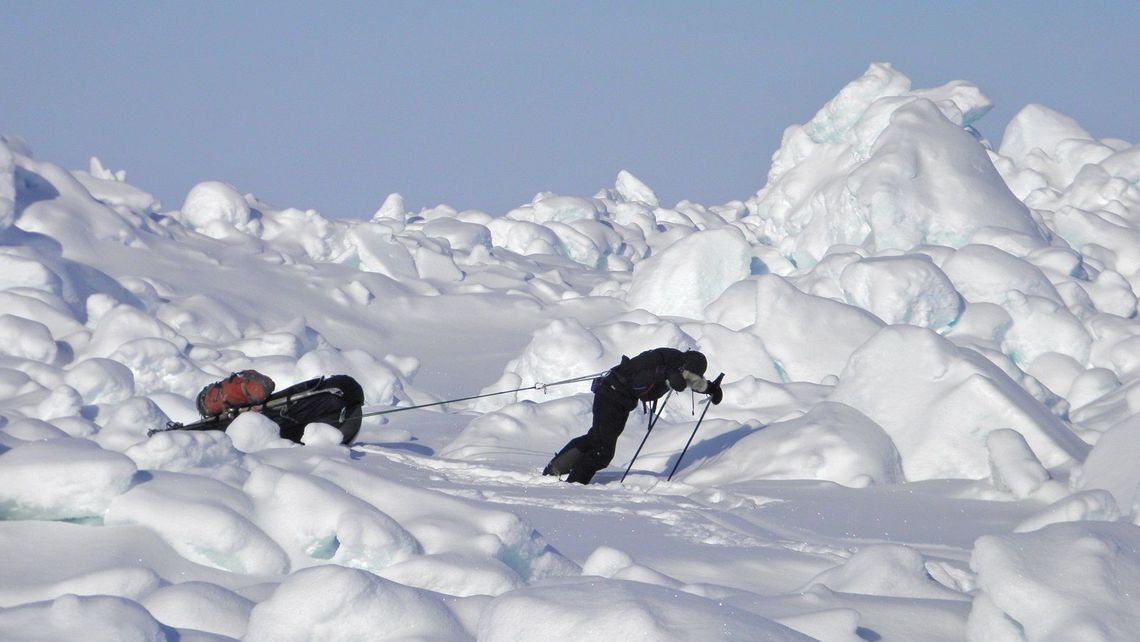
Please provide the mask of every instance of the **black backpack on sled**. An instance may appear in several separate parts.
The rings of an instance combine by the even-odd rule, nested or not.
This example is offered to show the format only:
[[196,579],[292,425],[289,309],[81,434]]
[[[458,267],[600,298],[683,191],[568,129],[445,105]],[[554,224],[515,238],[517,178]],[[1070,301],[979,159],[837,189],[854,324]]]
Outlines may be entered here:
[[[278,425],[281,437],[299,443],[308,423],[325,423],[338,429],[342,435],[341,444],[351,444],[360,430],[364,397],[362,388],[356,380],[346,374],[322,377],[299,383],[268,395],[245,398],[235,403],[249,403],[249,405],[213,404],[202,402],[222,384],[238,387],[243,379],[256,380],[259,385],[269,381],[258,390],[274,389],[270,379],[254,371],[245,371],[232,375],[224,381],[206,387],[199,395],[198,407],[204,418],[192,423],[184,424],[169,422],[166,430],[225,430],[240,413],[257,411]],[[206,415],[215,410],[217,414]]]

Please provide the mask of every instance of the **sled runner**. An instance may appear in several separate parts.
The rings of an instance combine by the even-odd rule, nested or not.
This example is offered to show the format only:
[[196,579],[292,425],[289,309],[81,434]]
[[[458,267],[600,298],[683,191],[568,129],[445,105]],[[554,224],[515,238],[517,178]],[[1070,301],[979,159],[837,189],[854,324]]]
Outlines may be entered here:
[[299,443],[307,424],[316,422],[328,424],[341,431],[343,444],[350,444],[359,431],[361,424],[361,409],[364,401],[363,390],[356,380],[346,375],[337,375],[309,380],[275,392],[272,380],[258,372],[247,370],[232,375],[224,380],[205,387],[198,395],[197,406],[203,418],[195,422],[184,424],[169,421],[165,430],[225,430],[238,415],[244,412],[257,412],[277,423],[281,437]]

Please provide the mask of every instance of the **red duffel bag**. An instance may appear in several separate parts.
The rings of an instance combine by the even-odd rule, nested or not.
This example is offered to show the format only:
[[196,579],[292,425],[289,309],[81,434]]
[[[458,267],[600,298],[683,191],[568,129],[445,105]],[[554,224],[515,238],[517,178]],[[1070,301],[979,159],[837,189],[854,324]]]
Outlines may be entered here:
[[216,416],[230,410],[263,404],[273,392],[275,385],[271,378],[254,370],[244,370],[232,374],[224,380],[210,384],[201,390],[196,401],[199,412],[204,416]]

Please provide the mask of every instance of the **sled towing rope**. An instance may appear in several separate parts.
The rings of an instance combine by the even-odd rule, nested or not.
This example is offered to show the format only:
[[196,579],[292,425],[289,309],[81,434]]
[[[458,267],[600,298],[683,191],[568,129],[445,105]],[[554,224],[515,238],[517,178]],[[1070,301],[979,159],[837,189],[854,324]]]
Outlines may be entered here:
[[[307,397],[320,394],[328,394],[341,395],[335,387],[301,392],[284,397],[273,399],[263,404],[240,408],[234,408],[223,414],[204,418],[198,421],[184,424],[176,422],[168,422],[165,428],[148,430],[148,437],[157,433],[175,430],[218,430],[217,426],[223,422],[227,424],[238,415],[245,412],[276,408]],[[608,370],[597,373],[549,383],[541,382],[519,388],[429,403],[378,410],[359,414],[357,418],[362,418],[431,407],[530,390],[540,390],[545,393],[547,388],[595,379],[606,374]],[[336,419],[343,422],[347,408],[336,413],[311,418],[311,422]]]
[[405,406],[364,413],[360,416],[365,417],[374,416],[449,404],[530,390],[540,390],[545,393],[547,388],[586,381],[595,379],[608,373],[608,370],[593,374],[549,383],[538,382],[532,385],[509,390],[482,394],[448,400],[410,406]]

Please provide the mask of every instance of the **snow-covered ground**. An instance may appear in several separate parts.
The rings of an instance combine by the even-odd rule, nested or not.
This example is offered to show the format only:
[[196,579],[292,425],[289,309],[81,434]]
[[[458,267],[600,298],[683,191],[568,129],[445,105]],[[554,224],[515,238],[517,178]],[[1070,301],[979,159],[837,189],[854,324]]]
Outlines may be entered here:
[[[0,640],[529,640],[1122,641],[1140,637],[1140,322],[1140,146],[1095,138],[1069,117],[1034,104],[1019,111],[995,147],[971,127],[990,107],[980,89],[964,81],[921,90],[888,65],[873,65],[805,123],[787,128],[764,187],[748,199],[710,207],[685,201],[669,207],[628,171],[593,197],[547,194],[503,215],[441,207],[412,213],[392,194],[370,220],[329,220],[312,210],[281,209],[222,182],[201,183],[173,210],[93,159],[88,171],[70,171],[35,157],[19,137],[0,140]],[[625,355],[659,346],[702,349],[725,379],[725,402],[710,408],[674,478],[668,482],[705,399],[674,395],[624,483],[619,480],[645,432],[646,415],[633,413],[613,464],[585,487],[538,474],[553,452],[589,425],[588,384],[545,385],[605,370]],[[369,412],[520,388],[511,394],[369,417],[351,448],[320,423],[310,426],[303,446],[280,440],[268,419],[246,413],[225,432],[147,432],[196,417],[194,399],[201,386],[248,367],[268,374],[281,387],[325,374],[350,374],[364,386]]]

